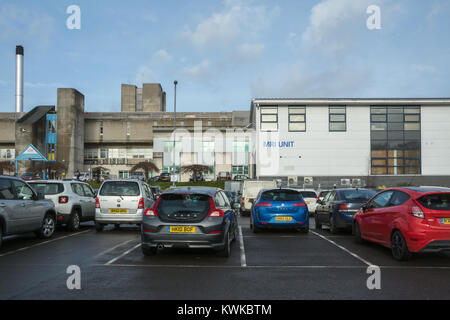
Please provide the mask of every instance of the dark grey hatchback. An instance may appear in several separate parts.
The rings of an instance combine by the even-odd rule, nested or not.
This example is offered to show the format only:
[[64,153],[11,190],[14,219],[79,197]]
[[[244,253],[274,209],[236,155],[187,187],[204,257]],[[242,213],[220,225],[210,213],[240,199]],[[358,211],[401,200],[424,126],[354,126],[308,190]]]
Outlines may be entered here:
[[237,236],[237,217],[226,195],[221,189],[201,187],[182,187],[171,189],[162,193],[152,208],[144,211],[141,228],[142,249],[143,255],[154,255],[163,248],[210,248],[218,251],[220,255],[226,257],[230,256],[230,246]]

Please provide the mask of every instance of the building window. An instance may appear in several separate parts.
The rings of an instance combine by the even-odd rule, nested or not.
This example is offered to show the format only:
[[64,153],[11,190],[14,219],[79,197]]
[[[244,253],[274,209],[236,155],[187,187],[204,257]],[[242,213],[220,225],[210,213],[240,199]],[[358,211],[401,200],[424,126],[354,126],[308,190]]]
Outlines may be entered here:
[[289,131],[300,132],[305,132],[306,130],[306,107],[289,107]]
[[5,159],[10,159],[14,158],[15,150],[11,149],[0,149],[0,158]]
[[108,149],[100,149],[100,159],[108,159]]
[[[166,141],[164,144],[164,152],[169,152],[169,153],[173,152],[174,142],[175,141]],[[180,140],[175,143],[175,150],[180,150],[181,144]]]
[[414,174],[421,174],[421,116],[420,107],[416,106],[407,106],[403,107],[393,106],[371,107],[371,171],[373,175],[391,175]]
[[261,131],[278,131],[278,107],[261,107],[260,112]]
[[103,121],[102,119],[99,123],[100,129],[100,136],[103,136]]
[[157,121],[153,121],[153,125],[154,127],[158,126],[158,122]]
[[119,179],[128,179],[129,177],[129,172],[127,171],[119,171]]
[[131,132],[131,124],[128,120],[126,123],[126,135],[129,136],[130,136]]
[[344,106],[330,106],[329,109],[329,131],[332,132],[345,132],[347,128],[346,125],[346,107]]

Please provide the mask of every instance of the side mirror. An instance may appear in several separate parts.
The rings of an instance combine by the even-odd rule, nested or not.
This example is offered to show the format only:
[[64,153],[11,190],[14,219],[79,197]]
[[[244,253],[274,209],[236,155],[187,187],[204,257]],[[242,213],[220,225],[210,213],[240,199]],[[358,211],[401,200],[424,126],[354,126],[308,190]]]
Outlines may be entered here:
[[362,211],[362,212],[366,212],[370,207],[368,203],[365,204],[361,207]]
[[236,209],[237,210],[241,208],[241,205],[237,202],[236,201],[233,205],[233,209]]
[[255,199],[249,199],[249,202],[253,205],[255,201]]

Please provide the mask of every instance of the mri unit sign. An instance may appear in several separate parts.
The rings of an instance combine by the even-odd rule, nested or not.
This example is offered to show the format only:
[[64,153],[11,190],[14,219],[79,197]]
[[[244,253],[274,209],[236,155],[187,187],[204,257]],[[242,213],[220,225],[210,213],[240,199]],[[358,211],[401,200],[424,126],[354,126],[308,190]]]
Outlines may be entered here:
[[265,148],[276,148],[283,149],[294,148],[295,141],[264,141],[263,143]]

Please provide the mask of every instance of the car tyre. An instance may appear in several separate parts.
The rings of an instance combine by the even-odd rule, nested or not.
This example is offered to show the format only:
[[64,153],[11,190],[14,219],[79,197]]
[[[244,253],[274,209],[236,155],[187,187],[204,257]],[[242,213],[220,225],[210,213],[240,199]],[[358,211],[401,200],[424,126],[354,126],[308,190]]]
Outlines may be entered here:
[[309,227],[302,227],[297,229],[298,231],[299,232],[303,234],[308,234],[309,232]]
[[141,247],[143,255],[146,256],[155,256],[157,253],[157,248],[155,247],[150,247],[143,245]]
[[412,256],[408,249],[406,241],[404,237],[400,231],[396,230],[397,231],[394,231],[391,237],[391,247],[393,258],[399,261],[405,261],[409,260]]
[[37,237],[43,239],[47,239],[53,236],[54,233],[56,228],[56,222],[54,217],[50,214],[46,214],[43,220],[40,230],[36,231],[35,233]]
[[255,226],[253,216],[251,215],[250,219],[251,219],[250,223],[250,227],[253,233],[260,233],[261,229]]
[[365,240],[361,237],[361,233],[360,229],[359,224],[358,222],[355,222],[354,227],[354,239],[356,243],[362,244],[364,241]]
[[75,232],[79,230],[80,229],[80,225],[81,219],[80,214],[77,209],[74,211],[73,211],[69,219],[68,224],[67,226],[70,231]]
[[120,224],[115,224],[114,228],[115,230],[119,230],[120,228]]
[[223,249],[218,252],[218,255],[222,257],[228,258],[230,256],[231,252],[230,239],[229,233],[228,231],[225,237],[225,244]]
[[333,234],[337,234],[339,231],[337,227],[336,229],[336,224],[335,217],[333,214],[330,219],[330,232]]
[[104,229],[104,224],[103,224],[96,222],[95,223],[95,228],[97,232],[102,232]]

